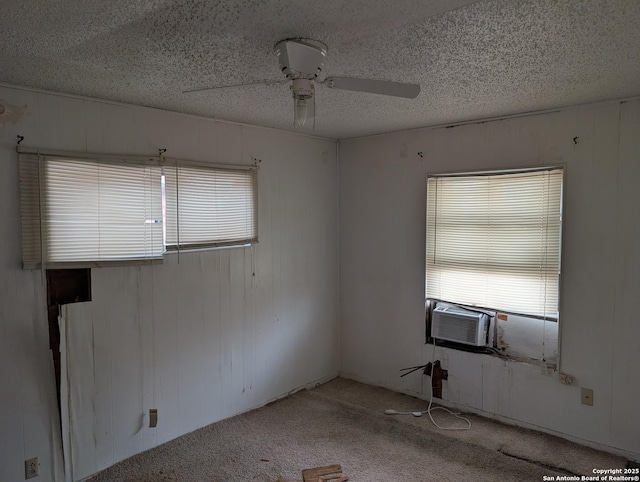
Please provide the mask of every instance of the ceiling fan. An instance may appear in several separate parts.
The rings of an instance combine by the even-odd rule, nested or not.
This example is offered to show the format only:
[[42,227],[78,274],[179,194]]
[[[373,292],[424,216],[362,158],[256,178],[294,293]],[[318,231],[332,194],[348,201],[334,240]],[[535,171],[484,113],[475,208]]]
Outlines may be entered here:
[[401,83],[388,81],[342,77],[328,77],[323,80],[318,79],[324,68],[324,63],[328,50],[326,45],[318,41],[301,38],[282,40],[275,45],[274,50],[278,58],[281,72],[287,77],[283,81],[267,81],[248,84],[238,84],[202,89],[190,90],[182,93],[193,93],[233,87],[240,87],[249,85],[282,83],[290,80],[294,103],[294,128],[302,128],[308,118],[309,102],[313,99],[314,104],[315,82],[328,88],[370,93],[407,98],[415,98],[420,92],[420,86],[416,84]]

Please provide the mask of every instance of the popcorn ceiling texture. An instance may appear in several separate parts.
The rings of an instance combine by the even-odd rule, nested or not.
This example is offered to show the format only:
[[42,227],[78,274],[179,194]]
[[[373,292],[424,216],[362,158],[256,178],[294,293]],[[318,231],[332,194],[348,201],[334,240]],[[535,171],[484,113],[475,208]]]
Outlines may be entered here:
[[305,132],[336,139],[484,118],[589,102],[640,95],[640,3],[636,0],[505,0],[485,1],[453,0],[396,0],[382,1],[348,0],[215,0],[167,0],[145,1],[115,0],[72,0],[61,2],[25,2],[21,0],[4,0],[0,24],[0,82],[155,107],[220,119],[293,130],[293,104],[288,84],[258,85],[182,95],[183,90],[282,79],[272,46],[283,38],[306,37],[321,40],[329,46],[326,74],[419,83],[423,90],[417,99],[410,100],[316,87],[316,119],[303,128]]

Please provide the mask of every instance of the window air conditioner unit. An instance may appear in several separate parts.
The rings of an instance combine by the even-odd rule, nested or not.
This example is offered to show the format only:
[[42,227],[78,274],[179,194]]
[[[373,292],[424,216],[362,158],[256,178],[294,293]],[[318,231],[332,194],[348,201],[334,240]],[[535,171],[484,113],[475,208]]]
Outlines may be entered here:
[[488,315],[483,313],[471,311],[456,306],[448,305],[438,305],[433,311],[431,321],[431,336],[437,339],[474,346],[486,346],[487,332],[490,320]]

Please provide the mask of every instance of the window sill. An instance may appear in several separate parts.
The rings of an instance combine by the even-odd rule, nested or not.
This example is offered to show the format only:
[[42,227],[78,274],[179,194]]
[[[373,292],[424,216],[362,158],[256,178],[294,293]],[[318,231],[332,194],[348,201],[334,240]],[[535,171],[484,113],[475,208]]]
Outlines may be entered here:
[[258,243],[256,242],[254,243],[250,243],[230,245],[226,245],[203,247],[194,247],[190,248],[188,247],[178,249],[174,248],[166,250],[163,254],[166,255],[176,255],[182,253],[205,252],[210,251],[225,250],[230,249],[245,248],[250,247]]

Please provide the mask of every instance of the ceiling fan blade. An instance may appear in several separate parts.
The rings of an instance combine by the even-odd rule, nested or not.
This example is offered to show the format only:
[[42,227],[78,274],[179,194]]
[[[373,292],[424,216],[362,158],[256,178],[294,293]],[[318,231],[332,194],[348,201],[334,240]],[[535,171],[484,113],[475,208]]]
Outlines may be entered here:
[[257,85],[268,85],[283,84],[289,81],[285,78],[284,80],[270,81],[262,81],[249,83],[237,84],[226,85],[213,87],[188,90],[183,91],[182,94],[186,94],[203,92],[231,88],[243,87]]
[[396,82],[375,80],[354,78],[332,77],[325,79],[324,84],[331,88],[336,89],[364,92],[384,95],[408,98],[416,98],[420,92],[420,86],[416,84],[400,83]]

